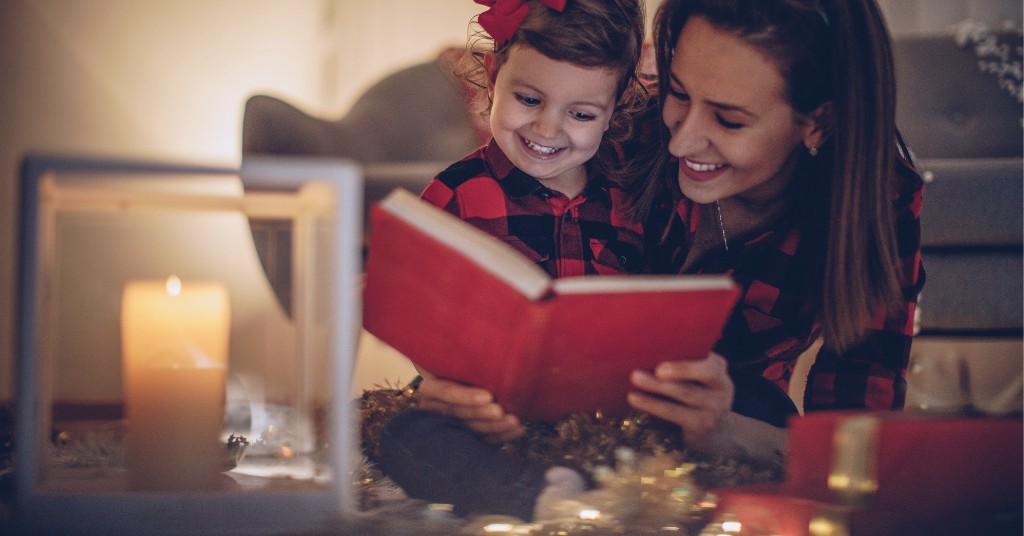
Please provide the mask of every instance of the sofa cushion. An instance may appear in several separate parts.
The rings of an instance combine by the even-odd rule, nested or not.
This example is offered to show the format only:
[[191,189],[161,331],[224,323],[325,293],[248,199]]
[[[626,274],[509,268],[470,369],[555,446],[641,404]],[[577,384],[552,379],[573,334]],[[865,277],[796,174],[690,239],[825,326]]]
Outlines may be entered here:
[[951,34],[903,36],[893,41],[893,50],[896,64],[897,100],[897,123],[912,151],[920,158],[1003,157],[1022,155],[1022,105],[1000,86],[996,76],[980,72],[977,57],[973,49],[960,47]]
[[1024,325],[1024,290],[1021,252],[1002,251],[926,251],[922,257],[928,279],[919,297],[920,325],[922,333],[946,333],[961,332],[965,334],[1009,335],[1015,333],[1019,336]]
[[923,248],[949,247],[977,248],[982,247],[1012,247],[1019,251],[1024,240],[1024,169],[1021,158],[980,158],[976,159],[920,159],[916,165],[927,181],[921,219]]

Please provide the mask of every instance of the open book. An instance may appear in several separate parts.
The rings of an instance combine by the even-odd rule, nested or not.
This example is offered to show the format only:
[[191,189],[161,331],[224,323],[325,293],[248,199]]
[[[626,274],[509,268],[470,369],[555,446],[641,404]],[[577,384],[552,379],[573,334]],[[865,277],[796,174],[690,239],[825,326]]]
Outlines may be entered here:
[[505,410],[525,420],[555,420],[573,412],[599,412],[618,416],[630,409],[626,401],[632,369],[651,369],[662,361],[705,358],[719,337],[741,291],[727,275],[650,275],[586,276],[552,279],[547,273],[507,244],[404,190],[396,190],[371,209],[369,253],[366,266],[363,327],[433,375],[488,389]]

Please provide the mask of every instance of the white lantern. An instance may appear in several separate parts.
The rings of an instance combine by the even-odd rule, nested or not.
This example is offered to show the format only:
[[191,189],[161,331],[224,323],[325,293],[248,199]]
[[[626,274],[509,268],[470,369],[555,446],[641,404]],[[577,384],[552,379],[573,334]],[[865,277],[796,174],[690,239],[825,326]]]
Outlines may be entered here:
[[350,477],[356,427],[350,409],[350,381],[359,324],[358,289],[362,255],[363,195],[361,169],[349,161],[249,157],[240,169],[30,154],[23,165],[20,239],[16,453],[16,529],[28,534],[54,534],[73,526],[76,533],[104,534],[271,533],[321,529],[343,520],[352,503]]

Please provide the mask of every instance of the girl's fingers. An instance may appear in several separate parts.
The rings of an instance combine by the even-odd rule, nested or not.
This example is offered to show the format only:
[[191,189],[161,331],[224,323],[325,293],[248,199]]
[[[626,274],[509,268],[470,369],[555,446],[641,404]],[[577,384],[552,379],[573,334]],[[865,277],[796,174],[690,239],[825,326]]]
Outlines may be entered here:
[[492,402],[492,397],[489,392],[483,389],[471,387],[448,381],[430,377],[425,377],[417,390],[417,394],[424,399],[438,400],[444,403],[460,406],[483,405]]

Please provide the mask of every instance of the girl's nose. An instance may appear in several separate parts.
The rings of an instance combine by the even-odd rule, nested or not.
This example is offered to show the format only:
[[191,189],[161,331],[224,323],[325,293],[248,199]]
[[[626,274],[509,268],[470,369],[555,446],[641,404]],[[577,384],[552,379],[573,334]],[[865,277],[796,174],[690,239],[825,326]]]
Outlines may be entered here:
[[537,116],[534,122],[533,128],[537,134],[546,138],[553,138],[557,136],[561,128],[561,116],[556,110],[542,110]]

